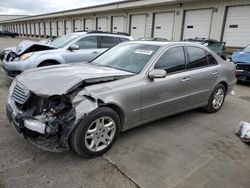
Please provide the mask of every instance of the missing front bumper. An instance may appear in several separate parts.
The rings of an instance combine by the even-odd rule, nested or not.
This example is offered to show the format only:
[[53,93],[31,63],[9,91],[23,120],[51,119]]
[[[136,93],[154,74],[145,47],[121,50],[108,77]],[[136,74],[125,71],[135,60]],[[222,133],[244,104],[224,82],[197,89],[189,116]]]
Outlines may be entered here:
[[62,134],[59,138],[59,134],[50,135],[46,135],[46,124],[30,119],[24,119],[20,113],[16,113],[13,109],[10,104],[6,104],[6,114],[9,121],[15,128],[20,135],[29,141],[34,145],[39,148],[46,151],[57,152],[68,150],[69,148],[67,139],[68,135],[64,135]]

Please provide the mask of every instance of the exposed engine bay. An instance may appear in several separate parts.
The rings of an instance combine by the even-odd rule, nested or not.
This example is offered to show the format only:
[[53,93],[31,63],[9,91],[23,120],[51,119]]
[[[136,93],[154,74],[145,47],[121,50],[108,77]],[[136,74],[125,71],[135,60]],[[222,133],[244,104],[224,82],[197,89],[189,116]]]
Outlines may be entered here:
[[[19,85],[21,84],[16,81],[11,97],[14,101],[14,105],[21,113],[15,119],[16,123],[19,124],[18,128],[20,133],[33,144],[42,149],[56,152],[70,149],[69,148],[68,141],[70,134],[79,121],[90,112],[102,105],[104,102],[87,92],[86,87],[92,85],[103,83],[120,79],[127,77],[128,76],[113,76],[111,77],[107,77],[96,79],[85,80],[69,90],[66,94],[49,96],[39,96],[32,92],[27,92],[24,87]],[[22,87],[23,95],[21,99],[19,95]],[[28,97],[26,101],[19,100],[25,98],[25,92]]]

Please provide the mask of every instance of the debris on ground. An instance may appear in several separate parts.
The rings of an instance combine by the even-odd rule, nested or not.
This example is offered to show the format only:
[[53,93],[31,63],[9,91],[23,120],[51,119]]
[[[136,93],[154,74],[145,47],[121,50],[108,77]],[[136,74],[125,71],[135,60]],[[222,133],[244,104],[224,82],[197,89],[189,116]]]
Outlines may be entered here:
[[250,123],[241,121],[236,131],[236,135],[238,135],[241,139],[243,142],[250,142]]

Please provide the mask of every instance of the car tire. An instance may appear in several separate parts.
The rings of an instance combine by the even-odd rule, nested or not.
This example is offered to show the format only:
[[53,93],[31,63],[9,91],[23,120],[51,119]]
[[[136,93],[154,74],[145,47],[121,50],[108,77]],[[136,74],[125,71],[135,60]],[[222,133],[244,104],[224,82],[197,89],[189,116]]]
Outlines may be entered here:
[[226,93],[226,89],[224,85],[220,84],[218,84],[214,89],[208,101],[208,103],[204,108],[205,111],[209,113],[214,113],[220,110],[220,109],[223,105],[225,99]]
[[110,149],[117,138],[119,134],[120,130],[120,120],[118,115],[115,111],[110,108],[106,107],[100,107],[92,112],[82,119],[78,125],[74,129],[71,134],[69,139],[70,145],[73,151],[80,156],[90,158],[98,156],[103,154]]

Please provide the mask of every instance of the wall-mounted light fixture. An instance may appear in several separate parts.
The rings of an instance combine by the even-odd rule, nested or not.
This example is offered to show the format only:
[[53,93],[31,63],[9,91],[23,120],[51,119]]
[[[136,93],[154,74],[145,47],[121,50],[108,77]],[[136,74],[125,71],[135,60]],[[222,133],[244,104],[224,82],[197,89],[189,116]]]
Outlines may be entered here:
[[182,7],[182,3],[178,3],[176,6],[179,8]]

